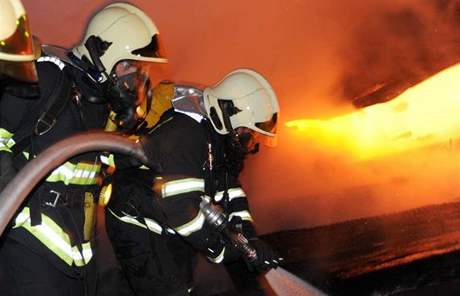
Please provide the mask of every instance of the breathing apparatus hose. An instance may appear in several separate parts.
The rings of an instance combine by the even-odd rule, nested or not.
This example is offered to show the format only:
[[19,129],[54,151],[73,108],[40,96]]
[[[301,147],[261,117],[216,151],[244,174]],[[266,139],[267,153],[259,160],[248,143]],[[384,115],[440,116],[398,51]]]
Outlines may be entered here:
[[119,153],[134,157],[143,163],[148,164],[147,158],[141,145],[119,134],[97,131],[89,131],[91,132],[80,133],[62,140],[51,146],[42,152],[35,158],[27,163],[16,175],[0,194],[0,235],[1,235],[19,207],[36,185],[52,170],[59,166],[67,160],[72,157],[83,153],[95,151],[105,151]]

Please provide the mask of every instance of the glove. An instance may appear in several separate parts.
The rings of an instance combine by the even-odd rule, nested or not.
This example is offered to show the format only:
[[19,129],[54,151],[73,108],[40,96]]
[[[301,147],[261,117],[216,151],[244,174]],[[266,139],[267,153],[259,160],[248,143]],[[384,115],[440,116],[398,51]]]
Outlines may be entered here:
[[273,268],[277,268],[284,259],[277,254],[270,246],[258,238],[254,238],[249,240],[250,245],[256,250],[257,254],[257,259],[250,261],[246,258],[245,259],[246,264],[247,264],[250,271],[255,271],[259,273],[268,271]]

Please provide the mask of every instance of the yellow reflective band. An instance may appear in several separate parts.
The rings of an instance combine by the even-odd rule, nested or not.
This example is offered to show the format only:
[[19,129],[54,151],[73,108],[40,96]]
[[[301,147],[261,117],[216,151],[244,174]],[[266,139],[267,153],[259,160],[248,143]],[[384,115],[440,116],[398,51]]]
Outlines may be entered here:
[[185,179],[175,180],[164,183],[162,187],[162,196],[163,198],[189,192],[198,191],[204,192],[204,180],[197,178],[187,178]]
[[11,149],[15,144],[15,142],[12,138],[14,134],[11,133],[5,129],[1,128],[0,129],[0,151],[12,152]]
[[89,263],[92,258],[93,254],[91,248],[91,246],[89,242],[81,244],[81,252],[77,246],[72,247],[73,259],[76,266],[83,266]]
[[153,219],[145,218],[144,219],[147,225],[144,224],[138,221],[135,217],[127,215],[123,216],[119,216],[116,214],[109,208],[109,212],[116,218],[121,221],[125,223],[131,224],[151,231],[158,234],[162,234],[162,227],[156,222]]
[[224,254],[226,249],[224,246],[221,252],[220,252],[218,256],[214,258],[210,257],[207,257],[210,261],[217,264],[222,262],[224,259]]
[[114,156],[113,154],[109,154],[108,156],[104,155],[100,155],[100,159],[102,163],[106,165],[111,167],[115,167],[115,163]]
[[246,210],[242,210],[244,211],[234,212],[229,215],[229,221],[233,218],[231,217],[237,216],[241,218],[243,220],[249,221],[253,221],[252,217],[248,211]]
[[102,188],[99,195],[99,200],[98,204],[103,207],[106,207],[110,200],[112,193],[112,185],[111,183],[107,185],[102,187]]
[[176,228],[175,227],[176,232],[183,236],[188,236],[193,233],[202,229],[203,225],[205,221],[205,217],[203,213],[199,211],[197,216],[194,219],[187,223],[183,225]]
[[[229,201],[233,200],[233,199],[242,197],[246,197],[246,195],[242,188],[240,187],[235,187],[237,188],[232,188],[228,189]],[[215,194],[214,200],[218,202],[222,200],[224,192],[225,191],[220,191]]]
[[99,164],[95,164],[81,163],[73,164],[70,162],[66,162],[66,163],[55,169],[49,176],[46,180],[48,182],[57,182],[61,181],[67,185],[71,184],[80,185],[91,185],[96,184],[97,180],[97,176],[100,171],[101,167]]
[[31,227],[30,210],[27,206],[16,216],[14,228],[23,227],[41,242],[56,255],[70,266],[74,263],[78,266],[82,266],[88,263],[92,257],[92,250],[89,242],[82,244],[82,253],[81,255],[76,246],[72,247],[70,241],[69,235],[49,217],[41,213],[42,224]]

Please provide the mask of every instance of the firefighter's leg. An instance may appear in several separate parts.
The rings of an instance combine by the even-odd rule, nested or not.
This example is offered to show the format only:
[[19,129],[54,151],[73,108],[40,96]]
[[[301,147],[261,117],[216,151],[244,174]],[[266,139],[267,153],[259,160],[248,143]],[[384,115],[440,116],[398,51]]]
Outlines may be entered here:
[[79,296],[84,295],[84,281],[80,278],[73,278],[63,273],[47,261],[45,257],[32,251],[22,244],[10,239],[6,239],[0,250],[0,267],[2,295],[10,296],[27,296],[31,295],[38,296],[58,296],[62,295]]

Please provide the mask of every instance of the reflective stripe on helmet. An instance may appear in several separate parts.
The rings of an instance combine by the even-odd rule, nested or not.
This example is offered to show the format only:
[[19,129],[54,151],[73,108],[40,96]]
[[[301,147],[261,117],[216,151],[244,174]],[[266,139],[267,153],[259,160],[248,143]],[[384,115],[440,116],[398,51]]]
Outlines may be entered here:
[[194,219],[187,223],[175,228],[176,232],[183,236],[188,236],[197,231],[201,230],[205,221],[205,217],[203,213],[199,210],[197,215]]
[[14,134],[10,132],[3,128],[0,128],[0,151],[12,152],[11,149],[15,144],[15,142],[12,137],[13,137]]
[[17,216],[15,220],[14,228],[22,227],[24,228],[40,241],[57,256],[69,265],[75,264],[77,266],[82,266],[88,263],[91,259],[93,254],[92,253],[91,247],[89,242],[81,245],[82,250],[81,254],[77,246],[71,246],[69,235],[57,224],[49,217],[42,213],[41,215],[42,223],[39,225],[31,226],[30,209],[26,206]]
[[[246,195],[242,188],[240,187],[235,187],[237,188],[232,188],[228,189],[229,201],[233,200],[233,199],[242,197],[246,197]],[[218,202],[222,200],[224,192],[225,191],[220,191],[215,194],[214,200]]]
[[251,214],[246,210],[244,210],[242,211],[234,212],[229,215],[229,221],[233,218],[231,217],[237,216],[241,218],[243,220],[249,221],[253,221]]
[[46,180],[48,182],[58,182],[60,181],[67,185],[71,184],[78,185],[91,185],[96,184],[97,180],[97,176],[100,171],[101,167],[99,164],[90,164],[81,162],[76,164],[70,162],[66,162],[66,163],[55,169],[49,176]]
[[198,191],[204,192],[204,187],[205,187],[203,179],[195,178],[184,178],[186,179],[181,179],[167,182],[162,185],[161,193],[163,198],[189,192]]

